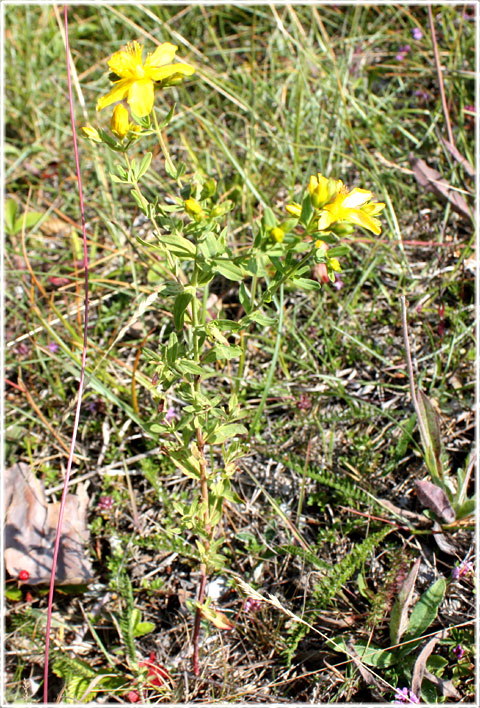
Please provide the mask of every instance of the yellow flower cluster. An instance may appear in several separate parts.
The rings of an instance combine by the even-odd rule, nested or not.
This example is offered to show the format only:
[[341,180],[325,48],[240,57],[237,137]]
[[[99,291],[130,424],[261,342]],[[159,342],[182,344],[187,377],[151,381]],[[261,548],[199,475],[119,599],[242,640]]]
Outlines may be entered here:
[[[152,111],[154,102],[154,86],[156,82],[161,82],[163,86],[173,85],[195,72],[195,68],[185,63],[171,63],[177,50],[176,46],[167,42],[159,45],[153,53],[148,54],[144,63],[142,58],[144,46],[134,41],[121,50],[113,54],[108,61],[108,65],[114,76],[113,87],[107,95],[97,99],[97,111],[102,109],[112,104],[126,99],[132,112],[139,117],[145,117]],[[123,140],[129,132],[137,133],[141,130],[140,126],[130,122],[128,111],[120,102],[114,109],[110,125],[112,131],[115,135]],[[101,143],[103,139],[96,129],[89,124],[82,128],[85,134],[91,141]]]
[[[349,192],[341,180],[328,179],[319,173],[315,176],[310,177],[308,188],[311,199],[311,203],[315,210],[315,218],[318,217],[317,230],[326,231],[335,224],[339,223],[360,226],[371,231],[377,235],[381,233],[381,223],[376,217],[385,207],[385,203],[373,202],[373,192],[356,187]],[[286,206],[286,211],[297,218],[301,215],[302,207],[297,203],[293,203]]]
[[154,83],[160,81],[167,85],[175,84],[184,77],[192,75],[195,71],[194,67],[184,63],[171,64],[177,50],[176,46],[167,42],[158,46],[154,52],[147,55],[145,62],[142,61],[143,46],[135,41],[121,50],[113,54],[108,61],[108,66],[118,79],[114,81],[113,87],[107,95],[99,99],[97,103],[97,111],[112,104],[126,99],[133,113],[140,117],[146,116],[152,111],[154,100]]

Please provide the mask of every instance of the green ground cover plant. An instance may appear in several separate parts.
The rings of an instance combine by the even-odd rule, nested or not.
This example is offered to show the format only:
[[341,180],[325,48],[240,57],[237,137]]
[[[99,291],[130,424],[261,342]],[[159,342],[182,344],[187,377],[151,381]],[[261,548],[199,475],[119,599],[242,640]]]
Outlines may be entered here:
[[[474,287],[474,5],[459,6],[132,5],[70,6],[68,35],[86,214],[90,307],[85,385],[71,487],[85,503],[84,555],[91,574],[56,585],[50,640],[48,700],[66,703],[310,702],[329,703],[474,701]],[[53,503],[62,491],[81,366],[84,260],[68,101],[63,18],[57,6],[5,5],[5,62],[6,466],[28,468]],[[27,547],[14,565],[7,555],[5,701],[9,703],[41,703],[46,623],[46,576],[35,578],[26,563],[36,552]]]

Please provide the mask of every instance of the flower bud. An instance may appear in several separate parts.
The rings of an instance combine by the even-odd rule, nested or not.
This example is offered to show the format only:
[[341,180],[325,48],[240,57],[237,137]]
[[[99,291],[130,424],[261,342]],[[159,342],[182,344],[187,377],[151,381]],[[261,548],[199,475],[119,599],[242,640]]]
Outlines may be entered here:
[[328,247],[326,243],[322,240],[318,239],[320,240],[316,240],[315,245],[316,250],[321,249],[325,254],[328,249]]
[[230,200],[226,200],[218,204],[213,207],[210,212],[210,217],[217,217],[222,216],[232,209],[233,204]]
[[270,234],[274,240],[278,243],[284,242],[283,241],[285,236],[284,232],[281,228],[276,226],[271,229]]
[[327,184],[327,202],[330,203],[337,195],[343,185],[342,180],[337,180],[330,178]]
[[301,214],[301,207],[300,205],[296,203],[291,203],[293,204],[287,204],[285,208],[288,213],[297,218],[299,218]]
[[185,207],[185,211],[192,217],[196,220],[205,218],[205,213],[203,209],[199,203],[193,198],[190,198],[185,201],[184,205]]
[[103,141],[102,140],[98,132],[94,127],[89,124],[86,125],[88,126],[83,126],[82,129],[85,134],[88,138],[94,142],[100,143]]
[[311,202],[313,207],[318,209],[324,205],[328,200],[329,195],[328,190],[328,185],[330,181],[319,173],[317,176],[311,176],[309,181],[308,190],[311,196]]
[[119,138],[123,139],[127,134],[130,128],[128,111],[122,104],[118,104],[115,108],[112,116],[110,125],[111,129]]
[[339,222],[331,226],[330,230],[334,233],[339,236],[345,236],[349,235],[355,231],[355,227],[351,224]]

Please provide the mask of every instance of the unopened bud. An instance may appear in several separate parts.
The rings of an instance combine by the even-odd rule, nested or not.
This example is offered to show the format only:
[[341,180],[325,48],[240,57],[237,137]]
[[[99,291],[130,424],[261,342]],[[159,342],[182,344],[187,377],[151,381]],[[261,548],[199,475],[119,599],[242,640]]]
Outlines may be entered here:
[[90,140],[94,142],[101,143],[102,141],[97,129],[96,129],[92,126],[89,123],[87,126],[83,126],[82,129],[85,134]]
[[283,230],[279,227],[273,227],[270,232],[270,234],[277,243],[279,243],[283,242],[284,238],[285,235]]
[[126,136],[128,132],[130,127],[128,110],[121,104],[118,104],[115,108],[112,116],[110,125],[111,129],[118,137],[122,139]]
[[337,180],[330,178],[327,184],[327,203],[330,203],[336,197],[339,190],[339,186],[341,185],[341,180]]
[[299,204],[293,203],[292,204],[288,204],[285,208],[288,213],[297,218],[299,218],[301,214],[301,207]]
[[205,213],[203,209],[199,203],[193,198],[188,198],[185,202],[184,206],[187,213],[195,219],[201,219],[205,218]]
[[327,244],[323,241],[321,240],[317,240],[315,243],[315,248],[318,249],[316,250],[321,249],[325,254],[328,249],[328,248]]
[[345,223],[339,223],[334,224],[330,228],[330,230],[339,236],[345,236],[349,235],[355,231],[355,227],[351,224]]

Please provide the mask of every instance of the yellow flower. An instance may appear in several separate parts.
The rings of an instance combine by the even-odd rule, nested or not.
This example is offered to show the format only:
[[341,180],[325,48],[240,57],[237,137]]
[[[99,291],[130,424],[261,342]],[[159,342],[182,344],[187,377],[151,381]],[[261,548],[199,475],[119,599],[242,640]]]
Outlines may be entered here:
[[82,129],[85,134],[88,138],[94,142],[96,142],[101,143],[102,141],[97,129],[96,129],[88,123],[87,126],[83,126]]
[[343,186],[343,182],[339,180],[328,179],[319,173],[316,175],[311,176],[309,181],[308,190],[311,196],[312,205],[316,208],[320,208],[324,204],[332,199]]
[[370,191],[358,188],[355,188],[349,192],[343,186],[332,203],[328,204],[323,208],[319,218],[318,229],[323,230],[327,229],[336,222],[344,222],[357,225],[369,230],[378,235],[381,233],[381,222],[374,216],[385,208],[385,203],[370,202],[374,195]]
[[162,43],[152,54],[148,54],[144,64],[142,60],[143,46],[135,41],[121,50],[113,54],[108,61],[108,65],[113,73],[119,77],[112,89],[106,96],[100,98],[97,103],[97,110],[100,110],[113,103],[126,99],[133,113],[140,117],[148,115],[152,111],[154,100],[154,82],[168,80],[175,81],[180,77],[192,75],[195,71],[194,67],[184,63],[172,64],[177,47],[169,43]]
[[302,206],[297,203],[293,203],[291,204],[287,204],[285,208],[288,213],[293,216],[297,218],[299,218],[301,214],[301,207]]

